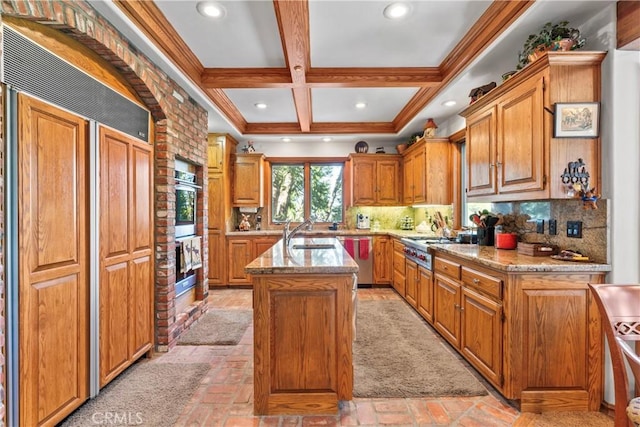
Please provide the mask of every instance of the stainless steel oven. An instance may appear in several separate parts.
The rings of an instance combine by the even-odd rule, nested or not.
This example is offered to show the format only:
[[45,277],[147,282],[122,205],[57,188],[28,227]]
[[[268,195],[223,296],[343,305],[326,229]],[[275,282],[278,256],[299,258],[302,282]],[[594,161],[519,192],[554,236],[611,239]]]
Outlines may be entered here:
[[400,239],[405,244],[404,253],[406,258],[411,260],[420,266],[430,271],[434,270],[433,269],[432,263],[433,257],[428,245],[438,243],[451,243],[448,239],[442,238],[410,237]]

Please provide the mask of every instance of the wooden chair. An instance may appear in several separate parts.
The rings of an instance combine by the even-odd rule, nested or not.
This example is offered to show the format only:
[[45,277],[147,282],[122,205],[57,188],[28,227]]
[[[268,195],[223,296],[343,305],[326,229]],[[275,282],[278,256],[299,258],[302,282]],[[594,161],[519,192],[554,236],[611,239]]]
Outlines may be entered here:
[[615,398],[614,417],[615,427],[640,427],[640,397],[635,397],[630,400],[629,381],[624,360],[628,362],[637,385],[640,385],[640,358],[634,351],[633,342],[640,343],[640,285],[589,284],[602,317],[606,336],[609,344],[613,370]]

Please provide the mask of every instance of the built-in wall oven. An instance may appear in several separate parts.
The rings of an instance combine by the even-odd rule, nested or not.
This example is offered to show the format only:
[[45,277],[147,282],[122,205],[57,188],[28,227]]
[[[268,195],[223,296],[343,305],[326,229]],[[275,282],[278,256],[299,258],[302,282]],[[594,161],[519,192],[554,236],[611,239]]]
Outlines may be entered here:
[[175,184],[176,208],[176,239],[185,236],[195,235],[196,225],[196,214],[197,192],[200,186],[196,185],[196,174],[185,171],[176,170],[175,173],[176,186]]

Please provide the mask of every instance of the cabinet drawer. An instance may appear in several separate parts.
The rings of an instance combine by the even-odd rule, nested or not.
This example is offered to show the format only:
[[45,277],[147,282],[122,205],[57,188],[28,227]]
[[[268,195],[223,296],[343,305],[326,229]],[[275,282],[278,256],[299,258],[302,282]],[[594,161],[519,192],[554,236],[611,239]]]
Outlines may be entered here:
[[460,268],[461,268],[460,264],[451,261],[436,257],[434,261],[434,271],[452,278],[455,279],[460,279]]
[[502,299],[502,282],[501,280],[475,270],[466,267],[462,267],[461,272],[461,278],[464,284],[474,288],[498,299]]

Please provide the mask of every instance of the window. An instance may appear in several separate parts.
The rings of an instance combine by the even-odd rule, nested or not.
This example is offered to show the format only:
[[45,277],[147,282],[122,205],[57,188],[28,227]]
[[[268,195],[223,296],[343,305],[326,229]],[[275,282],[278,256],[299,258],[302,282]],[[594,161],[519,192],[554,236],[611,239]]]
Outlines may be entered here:
[[311,217],[317,222],[326,223],[343,222],[343,175],[344,163],[297,162],[293,163],[273,162],[271,166],[271,222],[283,222],[289,220],[293,222],[302,222],[306,218]]

